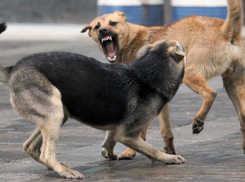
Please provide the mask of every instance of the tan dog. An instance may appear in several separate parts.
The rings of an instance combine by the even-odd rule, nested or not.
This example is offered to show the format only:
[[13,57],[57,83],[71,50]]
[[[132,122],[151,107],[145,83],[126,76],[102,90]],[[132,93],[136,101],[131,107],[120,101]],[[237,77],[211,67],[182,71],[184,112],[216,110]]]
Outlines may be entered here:
[[[185,70],[185,75],[183,81],[187,86],[202,97],[203,103],[199,111],[192,122],[193,126],[193,133],[197,134],[203,130],[206,117],[217,94],[216,91],[207,84],[207,80],[216,76],[221,75],[223,79],[224,86],[237,111],[243,135],[243,148],[245,151],[245,106],[244,102],[245,96],[245,53],[243,37],[241,33],[243,21],[243,11],[242,0],[228,0],[228,12],[227,19],[224,21],[216,18],[196,16],[190,16],[170,25],[163,27],[146,27],[128,23],[124,13],[117,11],[111,14],[106,14],[95,19],[81,31],[89,30],[89,36],[93,38],[97,43],[101,51],[110,62],[131,64],[135,60],[138,49],[144,45],[152,43],[160,39],[175,39],[182,43],[185,49],[187,56],[187,64]],[[163,151],[172,154],[176,154],[174,145],[169,116],[168,106],[165,106],[159,116],[160,127],[164,143]],[[135,155],[134,151],[128,149],[117,158],[131,158]],[[145,138],[145,132],[143,132],[140,137]]]

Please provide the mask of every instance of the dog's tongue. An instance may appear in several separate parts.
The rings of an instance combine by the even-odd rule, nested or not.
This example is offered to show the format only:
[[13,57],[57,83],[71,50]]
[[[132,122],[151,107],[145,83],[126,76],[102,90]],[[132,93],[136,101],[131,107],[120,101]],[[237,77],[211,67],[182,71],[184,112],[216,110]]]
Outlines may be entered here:
[[114,44],[112,40],[110,43],[109,41],[106,45],[106,50],[108,54],[109,57],[113,57],[115,55]]

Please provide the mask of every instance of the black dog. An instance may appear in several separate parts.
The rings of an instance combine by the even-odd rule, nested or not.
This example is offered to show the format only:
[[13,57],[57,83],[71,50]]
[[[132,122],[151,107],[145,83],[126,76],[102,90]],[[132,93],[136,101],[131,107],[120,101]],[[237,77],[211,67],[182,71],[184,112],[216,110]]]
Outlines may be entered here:
[[107,135],[107,144],[105,153],[110,158],[115,159],[116,157],[112,151],[117,141],[122,143],[145,155],[154,161],[161,161],[167,163],[181,163],[186,161],[180,156],[166,154],[159,151],[146,142],[139,138],[139,133],[147,128],[155,117],[157,117],[162,108],[175,94],[182,80],[184,72],[184,62],[183,64],[184,53],[182,45],[178,42],[173,40],[159,42],[144,47],[138,52],[142,57],[129,66],[121,64],[106,64],[84,56],[76,54],[61,52],[53,52],[36,54],[28,56],[20,60],[13,66],[0,68],[0,81],[8,84],[10,88],[11,103],[18,113],[24,117],[36,123],[37,128],[28,140],[23,145],[25,151],[31,155],[34,159],[59,173],[61,177],[72,178],[83,178],[82,174],[67,167],[56,160],[55,150],[60,128],[69,117],[74,118],[86,124],[99,129],[108,130]]

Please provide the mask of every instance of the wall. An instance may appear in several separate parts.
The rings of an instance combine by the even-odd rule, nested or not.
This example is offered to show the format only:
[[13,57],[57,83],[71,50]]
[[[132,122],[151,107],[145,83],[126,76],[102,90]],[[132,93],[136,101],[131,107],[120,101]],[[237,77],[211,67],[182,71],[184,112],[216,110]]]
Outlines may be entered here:
[[97,0],[0,0],[0,21],[13,22],[36,23],[76,23],[80,24],[88,23],[92,20],[97,16]]
[[[4,21],[11,22],[36,23],[67,23],[86,24],[92,21],[97,15],[97,0],[0,0],[0,22]],[[164,6],[164,19],[165,25],[171,23],[172,16],[170,14],[172,9],[168,6]],[[170,0],[165,0],[165,5],[170,4]],[[245,8],[245,2],[243,6]],[[245,25],[245,18],[244,23]]]

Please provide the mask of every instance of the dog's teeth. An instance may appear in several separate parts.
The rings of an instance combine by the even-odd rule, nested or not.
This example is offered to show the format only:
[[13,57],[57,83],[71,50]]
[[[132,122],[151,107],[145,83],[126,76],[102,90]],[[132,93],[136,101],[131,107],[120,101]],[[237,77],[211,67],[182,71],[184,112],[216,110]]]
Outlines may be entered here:
[[110,61],[115,61],[117,57],[115,54],[115,53],[114,51],[114,56],[112,57],[108,57],[106,58]]
[[110,36],[108,36],[101,39],[102,44],[104,41],[111,40],[112,42],[112,37]]

